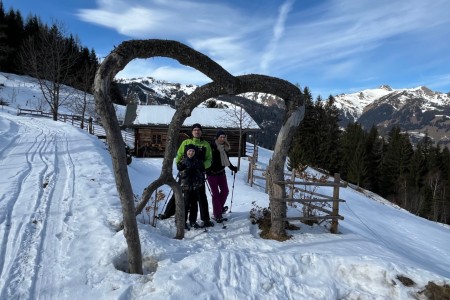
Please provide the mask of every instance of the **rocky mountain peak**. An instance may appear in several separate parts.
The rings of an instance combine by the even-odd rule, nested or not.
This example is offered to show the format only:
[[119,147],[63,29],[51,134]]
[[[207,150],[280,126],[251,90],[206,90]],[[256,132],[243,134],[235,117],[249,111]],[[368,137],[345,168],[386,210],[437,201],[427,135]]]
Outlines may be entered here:
[[433,96],[437,93],[428,88],[424,86],[421,86],[417,89],[424,93],[424,95],[432,97]]
[[388,91],[393,91],[393,89],[388,85],[382,85],[378,88],[381,89]]

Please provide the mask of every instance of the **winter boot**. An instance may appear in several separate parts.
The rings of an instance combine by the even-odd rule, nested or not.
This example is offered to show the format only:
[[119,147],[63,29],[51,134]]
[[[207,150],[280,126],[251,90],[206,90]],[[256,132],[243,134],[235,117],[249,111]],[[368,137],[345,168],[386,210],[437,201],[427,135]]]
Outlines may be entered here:
[[226,213],[228,210],[228,206],[224,206],[222,210],[222,213]]

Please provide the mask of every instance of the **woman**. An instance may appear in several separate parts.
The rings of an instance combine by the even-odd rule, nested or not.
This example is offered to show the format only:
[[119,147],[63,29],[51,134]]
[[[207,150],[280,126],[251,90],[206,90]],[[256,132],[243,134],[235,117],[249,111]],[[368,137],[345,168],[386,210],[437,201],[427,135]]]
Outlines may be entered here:
[[230,145],[227,140],[225,132],[219,129],[214,140],[211,145],[212,155],[212,162],[211,167],[206,170],[207,178],[208,183],[211,189],[213,208],[213,214],[217,224],[227,220],[222,215],[228,208],[224,206],[229,192],[225,170],[225,166],[234,172],[237,172],[237,167],[232,165],[229,159],[228,152],[230,149]]

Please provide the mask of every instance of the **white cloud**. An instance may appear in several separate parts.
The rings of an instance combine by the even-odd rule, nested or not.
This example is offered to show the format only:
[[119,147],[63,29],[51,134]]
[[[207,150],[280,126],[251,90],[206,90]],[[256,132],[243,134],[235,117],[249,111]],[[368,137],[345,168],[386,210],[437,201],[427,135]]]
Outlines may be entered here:
[[[170,1],[154,0],[140,1],[102,0],[97,2],[97,8],[79,10],[78,17],[84,21],[110,28],[130,38],[157,38],[178,40],[207,55],[235,75],[253,73],[258,73],[276,76],[293,81],[303,79],[298,77],[304,69],[327,70],[328,76],[334,74],[341,77],[346,74],[352,81],[362,76],[358,73],[363,72],[366,78],[372,77],[387,83],[384,75],[399,61],[406,65],[415,64],[419,70],[424,64],[439,57],[447,56],[450,46],[446,41],[450,32],[450,20],[447,15],[450,8],[450,1],[438,0],[429,3],[421,0],[402,1],[380,0],[376,4],[354,0],[330,1],[315,2],[308,5],[300,1],[286,0],[277,10],[272,7],[276,2],[263,3],[254,11],[255,5],[240,5],[229,2],[214,3],[194,1]],[[436,53],[430,57],[425,50],[432,43]],[[406,48],[410,52],[408,57],[400,55]]]

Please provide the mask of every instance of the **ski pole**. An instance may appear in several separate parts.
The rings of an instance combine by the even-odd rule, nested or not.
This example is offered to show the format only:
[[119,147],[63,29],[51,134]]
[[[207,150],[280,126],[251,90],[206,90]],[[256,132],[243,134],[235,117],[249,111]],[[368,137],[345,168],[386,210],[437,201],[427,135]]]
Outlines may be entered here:
[[231,199],[230,210],[230,214],[232,211],[233,198],[234,194],[234,188],[235,184],[236,172],[233,172],[233,178],[232,193]]
[[162,210],[160,211],[164,211],[164,210],[169,199],[171,195],[172,191],[173,190],[170,190],[163,206]]
[[[171,193],[173,192],[172,188],[169,192],[168,196],[167,197],[163,206],[163,209],[161,211],[163,212],[169,199],[170,199]],[[176,177],[176,180],[178,180],[180,175],[179,172]]]
[[206,185],[208,189],[211,196],[212,198],[212,192],[208,181],[206,179]]

